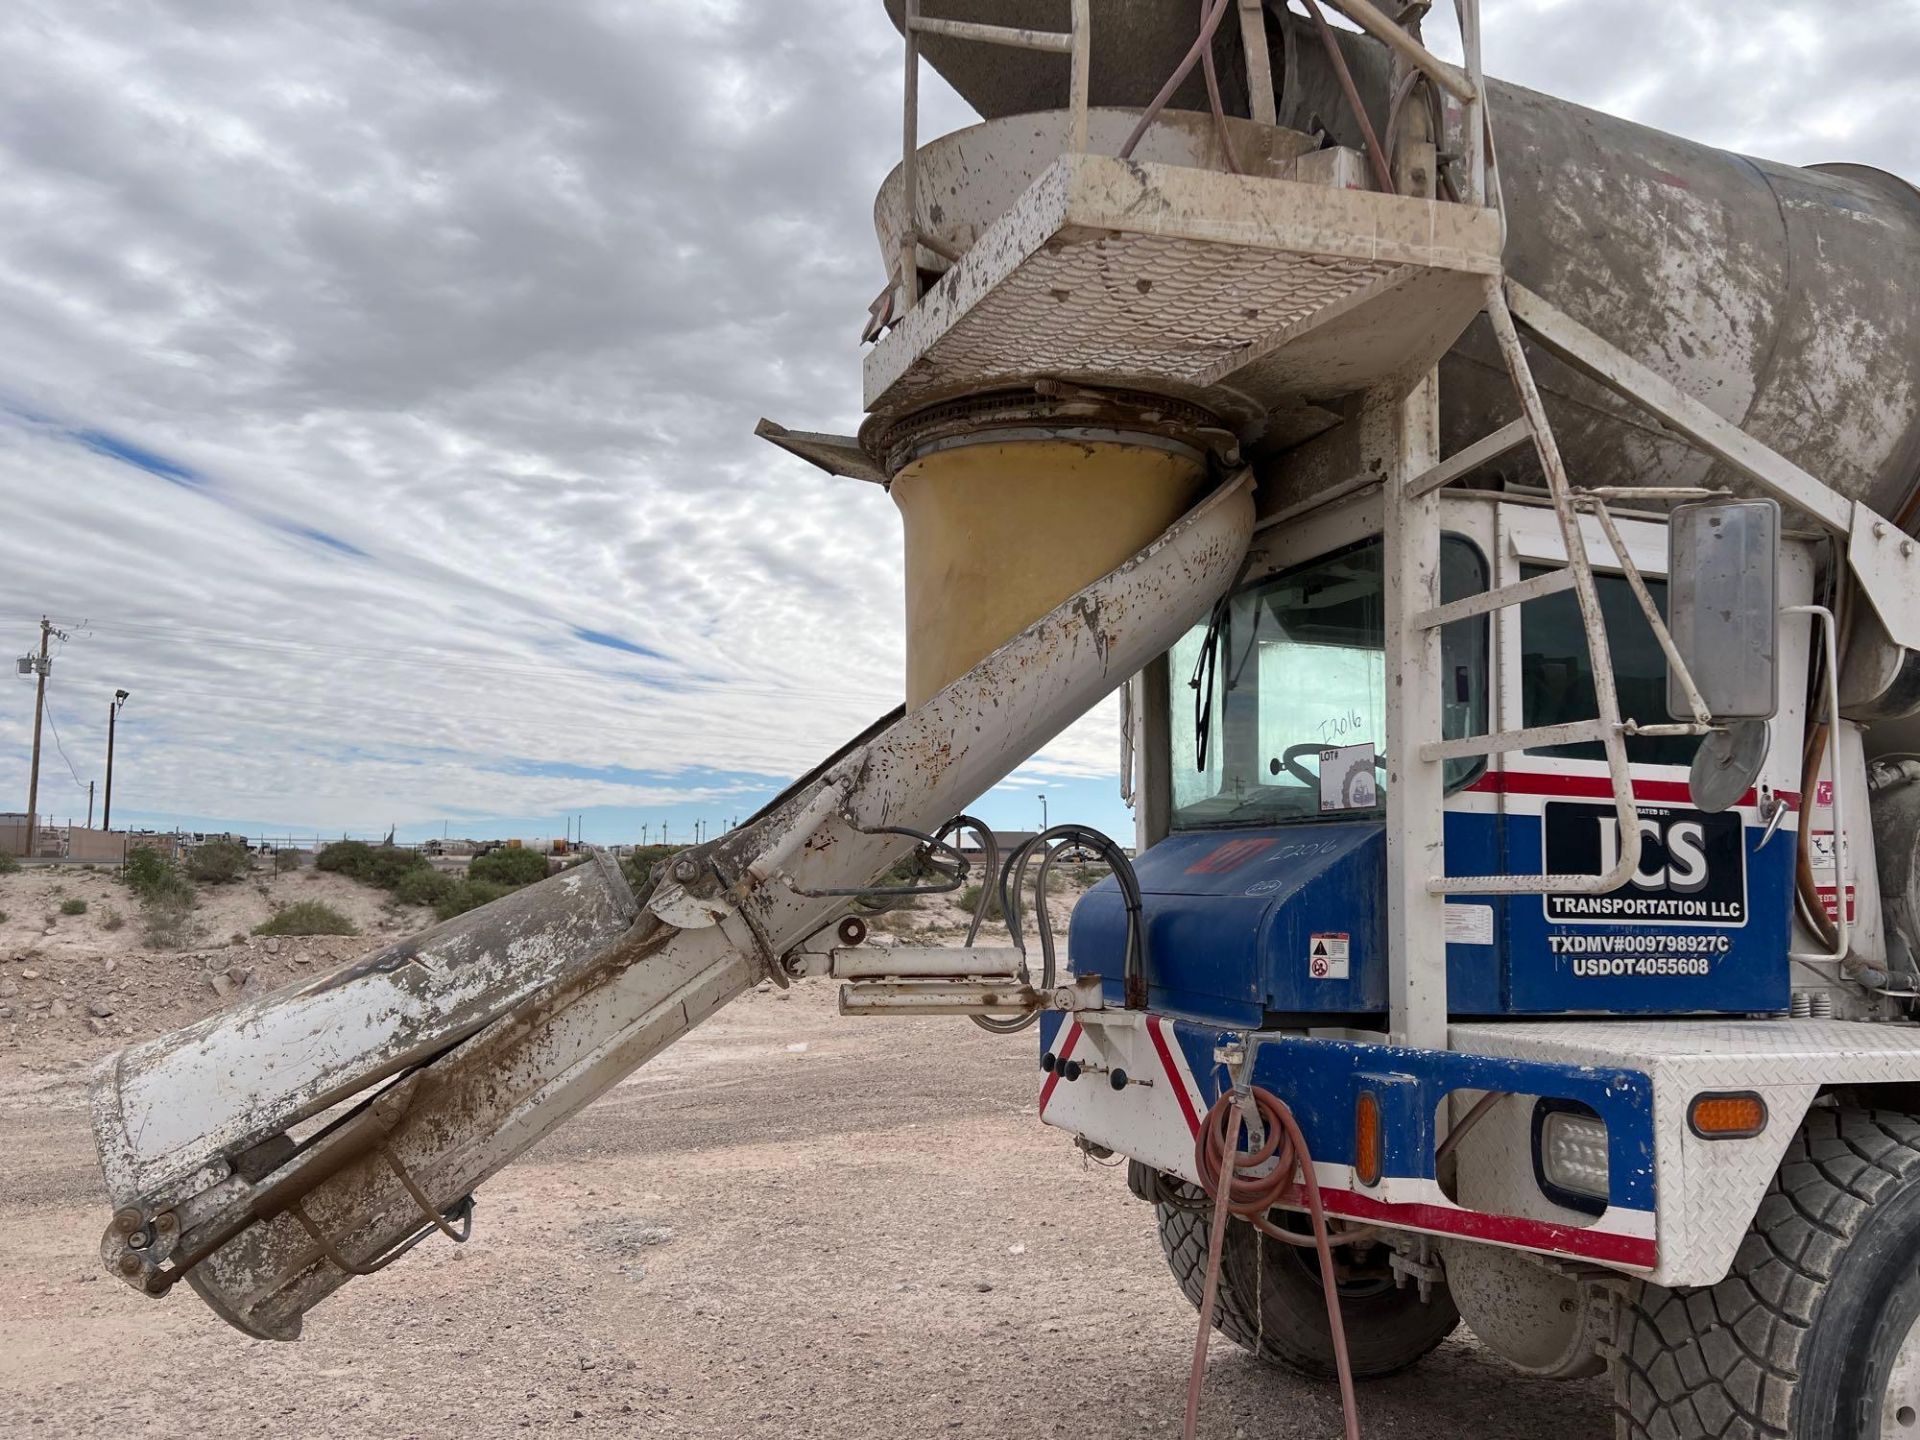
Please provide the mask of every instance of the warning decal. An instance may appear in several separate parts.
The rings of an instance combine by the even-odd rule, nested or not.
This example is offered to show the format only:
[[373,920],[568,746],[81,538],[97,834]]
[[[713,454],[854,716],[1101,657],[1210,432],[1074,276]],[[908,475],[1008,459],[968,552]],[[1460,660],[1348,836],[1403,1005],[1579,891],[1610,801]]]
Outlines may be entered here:
[[1343,980],[1349,978],[1350,937],[1347,932],[1314,934],[1310,936],[1308,957],[1310,977],[1317,980]]

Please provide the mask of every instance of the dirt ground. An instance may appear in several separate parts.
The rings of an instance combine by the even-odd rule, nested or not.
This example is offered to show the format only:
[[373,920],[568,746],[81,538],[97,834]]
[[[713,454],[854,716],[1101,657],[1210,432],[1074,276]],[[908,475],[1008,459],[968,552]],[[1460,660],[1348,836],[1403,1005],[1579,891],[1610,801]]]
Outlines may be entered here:
[[[149,949],[140,905],[113,870],[34,866],[0,876],[0,1058],[17,1052],[41,1060],[98,1055],[130,1041],[183,1026],[235,999],[264,992],[418,930],[433,919],[426,909],[394,905],[389,895],[338,875],[309,869],[281,874],[260,870],[247,880],[197,887],[184,950]],[[302,900],[323,901],[347,917],[361,933],[356,936],[267,938],[250,933],[282,906]],[[79,915],[61,912],[69,901],[86,905]]]
[[[962,1021],[841,1019],[828,983],[752,994],[634,1076],[481,1190],[470,1244],[430,1241],[384,1274],[354,1281],[313,1315],[298,1344],[255,1342],[225,1327],[190,1293],[145,1300],[103,1273],[95,1254],[106,1215],[83,1108],[85,1067],[132,1036],[168,1029],[221,1003],[206,976],[250,968],[261,986],[378,942],[373,938],[227,946],[180,957],[36,934],[31,962],[0,946],[0,976],[77,997],[66,1016],[0,1024],[0,1157],[0,1254],[10,1278],[0,1310],[0,1434],[26,1436],[503,1437],[529,1435],[720,1437],[1054,1436],[1109,1440],[1177,1434],[1195,1320],[1161,1261],[1149,1210],[1129,1196],[1122,1171],[1092,1165],[1035,1115],[1038,1073],[1031,1037],[993,1038]],[[1601,1440],[1612,1432],[1601,1384],[1554,1385],[1516,1377],[1461,1333],[1411,1373],[1362,1388],[1368,1437]],[[1218,1440],[1317,1440],[1340,1432],[1336,1393],[1263,1367],[1216,1337],[1201,1432]],[[126,996],[95,1035],[83,1002],[91,990]],[[12,910],[23,877],[0,877],[0,908]]]

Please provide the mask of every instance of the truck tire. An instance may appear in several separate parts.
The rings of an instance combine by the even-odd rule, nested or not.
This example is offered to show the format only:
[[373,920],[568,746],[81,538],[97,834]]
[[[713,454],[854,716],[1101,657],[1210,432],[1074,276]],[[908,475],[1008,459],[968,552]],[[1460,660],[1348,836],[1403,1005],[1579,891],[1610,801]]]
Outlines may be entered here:
[[1920,1440],[1920,1121],[1907,1114],[1817,1106],[1794,1137],[1724,1280],[1711,1288],[1669,1289],[1647,1285],[1622,1308],[1614,1371],[1616,1434],[1624,1440],[1679,1440],[1730,1435],[1763,1440]]
[[[1314,1377],[1332,1377],[1335,1371],[1322,1289],[1313,1252],[1269,1239],[1243,1222],[1229,1224],[1223,1256],[1215,1327],[1235,1344],[1269,1363]],[[1352,1370],[1356,1378],[1380,1377],[1405,1369],[1435,1349],[1458,1325],[1459,1315],[1443,1285],[1435,1285],[1424,1303],[1415,1288],[1398,1289],[1388,1277],[1341,1285],[1341,1303]],[[1211,1220],[1210,1211],[1158,1203],[1155,1208],[1162,1250],[1183,1294],[1198,1311],[1203,1295]]]

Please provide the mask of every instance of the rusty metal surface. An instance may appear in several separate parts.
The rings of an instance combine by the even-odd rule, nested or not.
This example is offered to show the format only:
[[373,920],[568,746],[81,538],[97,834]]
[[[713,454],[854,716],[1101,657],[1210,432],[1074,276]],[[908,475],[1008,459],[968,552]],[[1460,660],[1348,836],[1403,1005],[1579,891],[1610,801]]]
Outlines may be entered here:
[[[945,246],[964,254],[1057,158],[1070,149],[1068,115],[1062,110],[1010,116],[961,129],[926,143],[916,154],[916,179],[921,227]],[[1179,165],[1223,173],[1230,169],[1211,117],[1187,111],[1168,111],[1144,133],[1130,157],[1144,163]],[[1314,141],[1305,133],[1230,119],[1227,128],[1235,159],[1245,173],[1270,178],[1295,179],[1295,160],[1313,151]],[[874,226],[882,258],[900,254],[905,223],[901,167],[896,165],[879,187],[874,204]],[[1098,155],[1117,155],[1138,117],[1132,110],[1096,109],[1089,114],[1088,150]],[[946,272],[948,259],[922,246],[918,266],[932,276]]]
[[[1872,178],[1796,169],[1718,151],[1512,86],[1492,86],[1511,227],[1506,258],[1511,276],[1830,487],[1887,514],[1897,510],[1913,485],[1920,456],[1920,320],[1910,299],[1920,286],[1920,202]],[[1543,355],[1537,366],[1553,426],[1578,480],[1584,483],[1719,485],[1734,478],[1629,406]],[[1482,322],[1455,351],[1442,371],[1442,433],[1449,445],[1487,431],[1516,413]]]
[[[884,419],[963,393],[1045,378],[1151,389],[1227,412],[1260,415],[1289,397],[1328,386],[1362,388],[1430,365],[1478,307],[1481,277],[1498,271],[1498,228],[1490,213],[1448,204],[1088,155],[1068,155],[1053,163],[866,359],[868,409]],[[1346,365],[1330,383],[1326,364],[1288,362],[1299,346],[1316,355],[1346,349]],[[1416,306],[1403,291],[1416,281],[1426,283]]]
[[[1510,230],[1504,259],[1512,277],[1823,482],[1888,514],[1920,477],[1920,320],[1910,299],[1920,285],[1920,199],[1905,182],[1861,166],[1800,169],[1723,151],[1498,80],[1488,83]],[[1718,486],[1734,478],[1629,405],[1550,357],[1532,355],[1556,436],[1576,482]],[[1518,414],[1512,391],[1484,319],[1470,330],[1441,366],[1442,449],[1461,449]],[[1304,23],[1272,20],[1283,83],[1282,125],[1318,113],[1343,145],[1358,140],[1318,44]],[[1359,35],[1341,41],[1371,115],[1384,122],[1389,82],[1385,48]],[[1524,451],[1498,464],[1492,473],[1532,484],[1538,467]]]
[[256,1142],[461,1039],[625,932],[638,910],[615,861],[598,859],[336,969],[218,1013],[180,1031],[129,1047],[105,1059],[95,1072],[91,1098],[95,1133],[109,1194],[117,1205],[157,1193],[220,1156]]

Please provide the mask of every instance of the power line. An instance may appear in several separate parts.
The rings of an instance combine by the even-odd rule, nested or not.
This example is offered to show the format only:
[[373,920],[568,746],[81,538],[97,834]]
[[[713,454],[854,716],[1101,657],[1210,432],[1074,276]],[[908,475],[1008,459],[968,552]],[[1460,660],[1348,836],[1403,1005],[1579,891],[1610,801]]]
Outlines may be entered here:
[[81,781],[70,759],[64,749],[50,702],[44,702],[47,719],[55,741],[56,749],[65,763],[77,788],[86,789],[85,783]]

